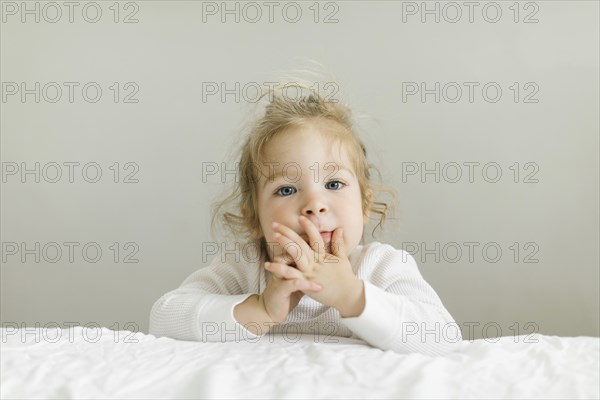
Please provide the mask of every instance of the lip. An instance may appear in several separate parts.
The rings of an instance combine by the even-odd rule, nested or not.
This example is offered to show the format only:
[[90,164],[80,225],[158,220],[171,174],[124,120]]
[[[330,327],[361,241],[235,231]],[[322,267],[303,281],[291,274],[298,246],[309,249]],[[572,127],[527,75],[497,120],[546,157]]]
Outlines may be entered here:
[[332,232],[330,231],[323,231],[325,232],[320,232],[321,236],[322,237],[324,242],[326,243],[331,241]]
[[[326,243],[331,241],[332,233],[334,232],[330,231],[321,231],[320,234],[324,242]],[[304,240],[308,242],[308,235],[304,234],[300,235]]]

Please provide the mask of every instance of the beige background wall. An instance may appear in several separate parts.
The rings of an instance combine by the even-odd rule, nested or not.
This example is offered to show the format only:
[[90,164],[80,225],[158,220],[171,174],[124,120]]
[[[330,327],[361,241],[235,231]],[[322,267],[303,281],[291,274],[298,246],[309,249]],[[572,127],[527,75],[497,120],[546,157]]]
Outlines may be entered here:
[[[209,204],[224,188],[219,174],[202,176],[213,165],[234,167],[227,158],[238,138],[254,96],[253,88],[277,81],[280,73],[310,65],[306,60],[318,60],[333,79],[321,82],[322,88],[350,103],[357,114],[364,114],[359,127],[374,162],[399,193],[398,216],[380,240],[412,252],[426,280],[434,287],[468,338],[502,336],[537,332],[565,336],[599,336],[599,163],[599,5],[593,1],[476,2],[471,10],[462,3],[426,2],[431,13],[423,13],[422,2],[361,1],[274,3],[271,23],[268,4],[226,2],[233,14],[222,14],[222,3],[182,1],[80,2],[71,10],[62,3],[1,2],[1,102],[2,214],[1,318],[3,323],[46,324],[88,323],[147,331],[149,308],[160,295],[178,286],[189,274],[211,260],[203,250],[209,242]],[[221,84],[231,91],[221,100]]]

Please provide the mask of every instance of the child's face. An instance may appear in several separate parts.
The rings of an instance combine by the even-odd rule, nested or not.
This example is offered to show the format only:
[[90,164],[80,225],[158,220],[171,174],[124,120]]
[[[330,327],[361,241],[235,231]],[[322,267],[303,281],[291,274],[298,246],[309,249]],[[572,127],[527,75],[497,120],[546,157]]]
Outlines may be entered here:
[[283,255],[283,247],[274,245],[272,223],[276,222],[288,226],[307,241],[307,236],[298,219],[301,214],[313,222],[322,234],[327,252],[331,252],[330,244],[333,231],[338,228],[342,228],[346,251],[349,255],[360,242],[368,214],[363,214],[360,188],[345,145],[338,142],[335,146],[320,136],[321,128],[311,123],[300,127],[292,128],[276,136],[265,148],[264,161],[260,166],[263,172],[258,185],[258,214],[262,231],[267,241],[270,260]]

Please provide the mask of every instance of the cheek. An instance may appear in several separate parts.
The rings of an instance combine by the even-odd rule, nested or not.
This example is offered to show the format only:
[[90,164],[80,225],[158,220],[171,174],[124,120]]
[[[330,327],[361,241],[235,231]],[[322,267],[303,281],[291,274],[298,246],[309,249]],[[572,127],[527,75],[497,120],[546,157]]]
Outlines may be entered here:
[[362,205],[360,202],[352,201],[349,201],[340,203],[340,208],[338,208],[339,216],[340,214],[345,221],[346,219],[346,223],[352,226],[356,226],[362,222]]
[[286,223],[285,219],[283,218],[286,214],[282,208],[272,203],[263,205],[259,218],[261,226],[266,237],[269,238],[271,237],[273,233],[271,227],[272,222]]
[[348,202],[345,211],[345,215],[347,215],[347,218],[350,218],[349,223],[353,228],[355,230],[363,230],[365,223],[365,215],[363,207],[363,203],[362,199],[359,194],[358,196],[353,202]]
[[291,210],[290,201],[279,201],[275,200],[266,205],[265,211],[271,221],[284,222],[280,219],[283,219],[290,214]]
[[352,212],[357,213],[363,214],[363,200],[361,195],[360,192],[356,192],[353,196],[353,201],[347,203],[351,204],[352,210]]

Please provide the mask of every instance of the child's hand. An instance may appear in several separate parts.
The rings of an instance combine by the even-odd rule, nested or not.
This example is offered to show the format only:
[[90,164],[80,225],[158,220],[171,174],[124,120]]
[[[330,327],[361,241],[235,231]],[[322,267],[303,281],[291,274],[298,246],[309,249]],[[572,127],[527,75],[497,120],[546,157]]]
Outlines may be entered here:
[[[308,243],[293,230],[286,226],[280,224],[273,229],[280,235],[275,235],[274,239],[285,249],[297,265],[297,271],[287,265],[289,276],[300,277],[319,284],[324,289],[316,292],[307,293],[310,297],[323,304],[337,309],[343,317],[358,316],[364,308],[364,287],[362,281],[357,278],[354,273],[346,252],[341,228],[336,229],[332,234],[331,243],[331,254],[325,251],[326,247],[322,237],[315,225],[307,218],[300,216],[299,221],[309,238]],[[273,263],[279,269],[283,264]]]
[[284,263],[283,260],[277,259],[272,263],[266,263],[265,268],[271,272],[271,279],[268,283],[263,293],[259,296],[259,300],[267,313],[271,317],[272,322],[281,323],[286,319],[288,315],[297,305],[303,296],[305,292],[315,292],[321,290],[320,286],[314,282],[308,281],[300,271]]

